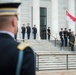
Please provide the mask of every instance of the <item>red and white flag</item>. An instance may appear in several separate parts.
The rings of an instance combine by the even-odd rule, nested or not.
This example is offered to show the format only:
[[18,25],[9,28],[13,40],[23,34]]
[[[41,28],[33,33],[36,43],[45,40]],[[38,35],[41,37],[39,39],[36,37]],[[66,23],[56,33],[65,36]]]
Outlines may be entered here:
[[72,23],[76,21],[76,18],[71,15],[67,10],[66,13],[67,20],[71,22]]

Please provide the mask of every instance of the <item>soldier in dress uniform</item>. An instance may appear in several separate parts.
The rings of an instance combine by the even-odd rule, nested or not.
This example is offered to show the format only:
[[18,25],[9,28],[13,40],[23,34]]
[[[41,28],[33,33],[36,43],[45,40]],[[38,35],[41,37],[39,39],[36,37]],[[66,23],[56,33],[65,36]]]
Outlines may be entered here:
[[61,45],[63,48],[64,44],[64,37],[63,28],[61,28],[61,32],[60,30],[59,34],[61,42]]
[[[71,33],[71,29],[69,29],[68,35],[68,39],[70,40]],[[70,41],[69,42],[69,48],[71,46]]]
[[[0,3],[0,75],[35,75],[35,64],[34,53],[32,49],[31,48],[30,46],[25,43],[23,44],[22,42],[21,44],[14,40],[14,36],[17,32],[18,25],[17,16],[18,15],[17,10],[18,6],[22,3]],[[19,56],[20,55],[22,56]]]
[[27,32],[27,38],[30,39],[31,27],[30,28],[29,23],[27,23],[27,28],[26,26]]
[[49,26],[48,28],[47,31],[48,36],[48,40],[50,40],[51,31]]
[[25,24],[23,24],[22,28],[21,26],[22,32],[22,38],[24,42],[25,36]]
[[68,36],[68,33],[67,28],[65,28],[64,33],[64,37],[65,47],[67,47],[67,43],[68,39],[67,40]]
[[37,29],[35,24],[33,28],[32,27],[33,31],[34,39],[36,39]]

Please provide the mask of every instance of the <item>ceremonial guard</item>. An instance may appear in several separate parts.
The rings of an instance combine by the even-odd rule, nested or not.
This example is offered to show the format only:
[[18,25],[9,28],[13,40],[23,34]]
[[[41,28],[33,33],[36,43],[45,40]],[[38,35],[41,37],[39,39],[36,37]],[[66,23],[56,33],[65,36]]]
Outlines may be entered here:
[[36,39],[37,29],[35,24],[33,28],[32,27],[33,31],[34,39]]
[[30,27],[28,22],[26,29],[27,29],[27,38],[30,39],[31,27]]
[[63,28],[61,28],[61,32],[60,30],[59,34],[61,42],[61,47],[65,46],[64,45],[64,35]]
[[25,36],[25,24],[23,24],[22,28],[21,26],[22,32],[22,38],[24,42]]
[[65,47],[67,47],[67,43],[68,39],[67,40],[68,36],[68,33],[67,28],[65,28],[64,33],[64,37]]
[[14,3],[10,2],[12,3],[0,3],[0,75],[35,75],[35,65],[34,52],[30,46],[29,45],[29,44],[22,42],[21,44],[18,42],[14,40],[14,36],[17,32],[18,26],[18,15],[17,10],[18,6],[22,3],[17,3],[19,2],[16,3],[12,2]]
[[50,40],[51,31],[49,26],[48,28],[47,31],[48,36],[48,40]]

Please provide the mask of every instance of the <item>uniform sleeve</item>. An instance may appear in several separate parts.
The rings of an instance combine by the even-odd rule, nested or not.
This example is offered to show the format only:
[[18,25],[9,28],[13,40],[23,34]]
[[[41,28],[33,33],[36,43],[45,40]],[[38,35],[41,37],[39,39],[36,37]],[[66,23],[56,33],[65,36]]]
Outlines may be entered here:
[[75,42],[75,35],[74,37],[74,44]]
[[59,31],[59,35],[60,37],[60,33]]
[[31,26],[30,28],[30,33],[31,31]]
[[37,32],[37,27],[36,29],[36,34]]
[[34,54],[33,50],[29,47],[25,49],[24,52],[23,60],[21,72],[21,75],[35,75],[35,62],[36,62],[34,58]]

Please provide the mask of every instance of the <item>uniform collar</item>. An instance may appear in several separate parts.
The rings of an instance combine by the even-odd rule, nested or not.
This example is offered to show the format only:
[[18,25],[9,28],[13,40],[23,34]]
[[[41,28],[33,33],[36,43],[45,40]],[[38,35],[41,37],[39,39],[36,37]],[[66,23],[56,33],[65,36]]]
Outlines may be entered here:
[[14,38],[14,34],[8,31],[6,31],[0,30],[0,33],[4,33],[8,34]]

